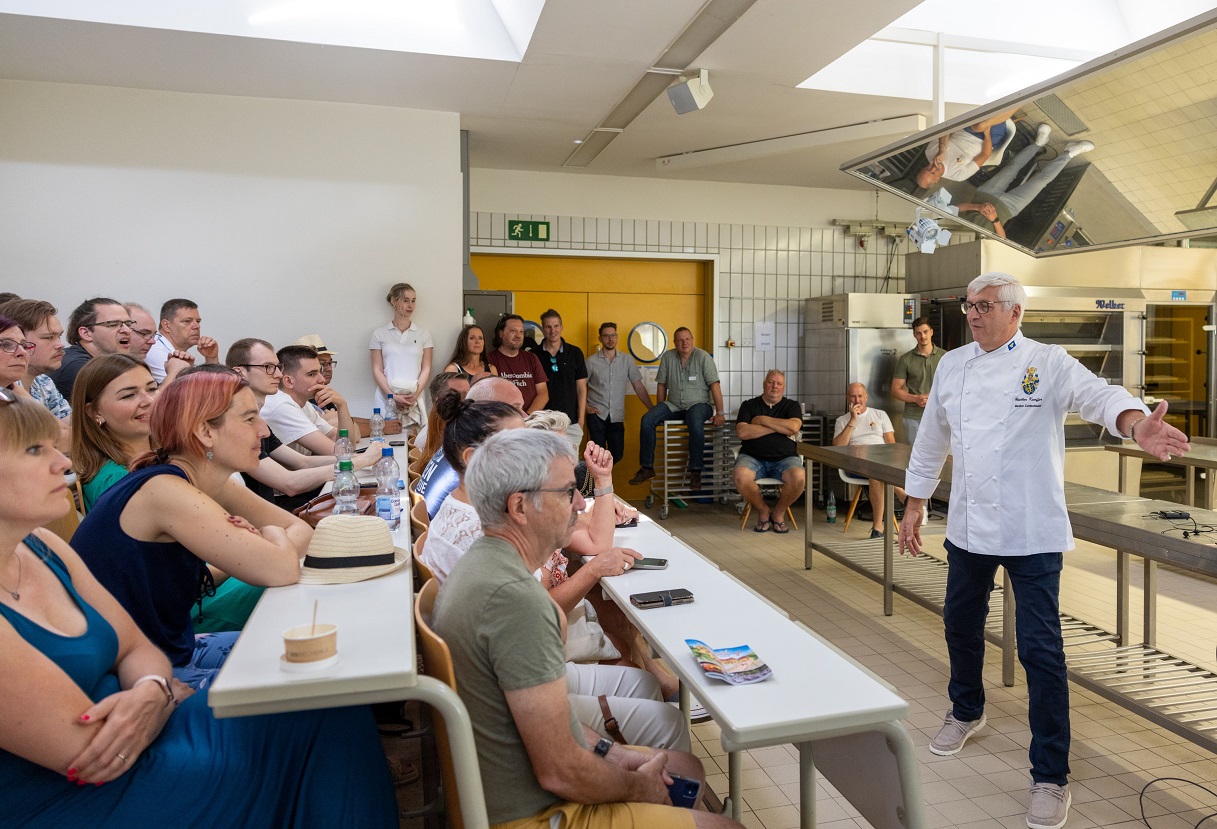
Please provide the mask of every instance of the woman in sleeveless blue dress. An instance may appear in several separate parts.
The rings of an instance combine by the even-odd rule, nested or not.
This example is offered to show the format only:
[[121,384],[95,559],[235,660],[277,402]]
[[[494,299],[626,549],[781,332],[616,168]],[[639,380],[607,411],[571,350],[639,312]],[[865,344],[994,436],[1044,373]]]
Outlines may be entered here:
[[197,689],[204,689],[221,666],[238,634],[230,633],[194,635],[192,613],[195,604],[214,594],[212,567],[247,584],[265,587],[296,583],[299,576],[299,562],[313,533],[306,523],[262,499],[232,479],[233,473],[256,468],[266,427],[259,415],[253,394],[235,371],[188,369],[160,391],[151,411],[151,437],[159,449],[134,458],[130,473],[112,486],[95,504],[72,539],[74,547],[94,575],[132,617],[144,634],[170,658],[176,677]]
[[42,405],[0,389],[0,488],[14,495],[0,499],[0,658],[5,678],[0,691],[0,822],[9,827],[130,827],[138,825],[209,827],[396,827],[398,823],[392,785],[370,712],[367,708],[346,708],[216,721],[201,694],[193,695],[184,685],[170,680],[170,664],[63,541],[36,527],[62,514],[68,505],[63,477],[70,465],[54,447],[59,425]]

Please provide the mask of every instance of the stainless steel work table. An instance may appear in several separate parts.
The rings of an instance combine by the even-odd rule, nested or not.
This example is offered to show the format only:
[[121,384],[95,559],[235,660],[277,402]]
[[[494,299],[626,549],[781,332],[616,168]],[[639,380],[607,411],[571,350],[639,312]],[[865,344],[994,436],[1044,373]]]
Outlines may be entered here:
[[1189,505],[1211,508],[1213,504],[1213,475],[1206,476],[1206,484],[1202,493],[1203,501],[1197,502],[1193,469],[1217,470],[1217,445],[1199,442],[1205,439],[1193,439],[1190,450],[1182,455],[1174,456],[1168,461],[1162,461],[1158,458],[1145,452],[1133,443],[1109,444],[1103,448],[1119,455],[1119,491],[1126,492],[1136,489],[1129,477],[1127,468],[1129,459],[1134,458],[1147,462],[1183,467],[1185,475],[1185,499]]
[[[1210,536],[1184,539],[1181,532],[1162,533],[1172,525],[1149,515],[1163,509],[1178,509],[1178,505],[1066,482],[1065,498],[1075,537],[1116,550],[1116,632],[1063,614],[1062,625],[1071,678],[1084,686],[1213,751],[1217,751],[1217,674],[1156,649],[1157,562],[1217,577],[1217,550]],[[939,613],[945,593],[946,562],[926,556],[914,560],[895,557],[895,533],[887,533],[881,541],[833,541],[831,533],[818,532],[813,540],[813,504],[807,503],[805,569],[812,567],[812,550],[818,551],[882,584],[884,613],[892,616],[894,592]],[[899,444],[842,447],[798,445],[804,458],[885,483],[885,525],[893,527],[894,486],[902,485],[911,447]],[[985,636],[1003,647],[1003,682],[1013,685],[1015,652],[1013,601],[1007,577],[995,595],[992,616],[1000,615],[1001,625],[987,630]],[[1140,556],[1144,562],[1144,626],[1140,643],[1133,645],[1129,627],[1129,555]],[[948,458],[935,499],[950,501],[950,462]],[[1217,512],[1191,510],[1198,522],[1217,526]]]

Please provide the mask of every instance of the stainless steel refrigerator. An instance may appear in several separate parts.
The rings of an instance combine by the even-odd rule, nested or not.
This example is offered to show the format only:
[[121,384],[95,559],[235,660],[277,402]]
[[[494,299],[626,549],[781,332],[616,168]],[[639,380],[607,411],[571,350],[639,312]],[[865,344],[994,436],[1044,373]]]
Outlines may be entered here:
[[912,349],[916,344],[909,324],[916,315],[916,301],[901,295],[851,293],[812,298],[806,301],[802,398],[814,412],[829,415],[828,430],[831,437],[835,418],[847,410],[846,394],[849,383],[862,382],[867,388],[869,406],[886,412],[892,420],[898,442],[905,440],[901,418],[904,404],[890,397],[890,388],[896,361],[901,354]]

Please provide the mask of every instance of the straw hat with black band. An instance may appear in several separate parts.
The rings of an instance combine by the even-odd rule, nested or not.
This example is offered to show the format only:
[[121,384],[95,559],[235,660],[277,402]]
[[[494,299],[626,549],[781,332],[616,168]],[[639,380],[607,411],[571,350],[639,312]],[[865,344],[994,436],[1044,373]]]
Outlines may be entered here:
[[333,515],[322,519],[316,527],[301,569],[300,584],[339,584],[363,581],[393,572],[404,566],[410,557],[407,551],[395,546],[388,526],[384,520],[376,516],[352,515]]

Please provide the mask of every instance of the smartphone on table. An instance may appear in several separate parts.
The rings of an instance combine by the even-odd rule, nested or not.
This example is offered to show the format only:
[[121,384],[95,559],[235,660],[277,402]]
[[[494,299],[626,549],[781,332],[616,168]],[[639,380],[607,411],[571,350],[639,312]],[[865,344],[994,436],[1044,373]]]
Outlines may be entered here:
[[668,568],[668,560],[666,559],[644,557],[644,558],[634,560],[631,564],[631,569],[636,570],[662,570]]

